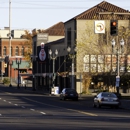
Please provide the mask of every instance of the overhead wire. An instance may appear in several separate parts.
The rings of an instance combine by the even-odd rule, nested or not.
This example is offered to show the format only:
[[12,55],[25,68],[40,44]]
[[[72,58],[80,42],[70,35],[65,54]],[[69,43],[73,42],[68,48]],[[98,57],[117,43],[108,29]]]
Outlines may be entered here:
[[[75,1],[77,0],[69,1],[59,1],[55,0],[57,1],[53,0],[55,1],[50,0],[50,1],[37,1],[33,0],[29,1],[30,0],[25,1],[21,0],[23,1],[18,1],[12,0],[11,4],[12,3],[13,3],[11,8],[14,9],[83,9],[87,7],[73,6],[71,6],[63,4],[64,3],[69,2],[69,3],[73,2],[77,3],[75,2],[81,2],[79,3],[84,2],[87,0],[83,1]],[[7,6],[3,6],[3,4],[0,8],[3,9],[1,8],[5,8],[5,9],[9,7]],[[17,4],[17,6],[13,6],[13,4]],[[45,2],[47,3],[45,4],[44,2]],[[5,3],[7,3],[6,1]],[[51,5],[50,3],[51,2]]]

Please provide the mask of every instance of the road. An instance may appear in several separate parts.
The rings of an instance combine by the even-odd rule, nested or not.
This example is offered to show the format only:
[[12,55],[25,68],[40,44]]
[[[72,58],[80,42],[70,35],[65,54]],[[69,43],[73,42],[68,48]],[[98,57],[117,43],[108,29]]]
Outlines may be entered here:
[[63,101],[59,100],[59,98],[55,96],[51,96],[47,95],[37,94],[34,92],[29,92],[23,89],[12,88],[8,87],[2,87],[1,85],[0,90],[0,130],[129,130],[130,128],[130,112],[129,110],[119,109],[113,109],[105,107],[100,109],[92,107],[92,103],[91,99],[82,100],[76,101]]

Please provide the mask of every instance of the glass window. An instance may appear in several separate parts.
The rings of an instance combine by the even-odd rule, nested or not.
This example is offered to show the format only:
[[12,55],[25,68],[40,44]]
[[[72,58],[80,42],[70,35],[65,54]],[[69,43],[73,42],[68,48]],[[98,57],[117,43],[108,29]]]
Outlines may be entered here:
[[19,49],[17,45],[15,52],[15,55],[18,56],[19,54]]
[[21,50],[21,55],[24,56],[24,47],[22,47]]
[[7,49],[4,45],[3,52],[4,57],[6,54],[7,56]]
[[71,28],[68,28],[67,31],[67,46],[70,46],[71,48]]

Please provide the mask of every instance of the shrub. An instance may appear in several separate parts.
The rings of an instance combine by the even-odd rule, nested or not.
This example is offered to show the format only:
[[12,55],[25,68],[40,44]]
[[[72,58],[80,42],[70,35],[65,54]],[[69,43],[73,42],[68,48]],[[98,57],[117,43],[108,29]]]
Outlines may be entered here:
[[10,83],[10,79],[8,78],[4,78],[3,80],[3,84],[5,84],[9,85]]

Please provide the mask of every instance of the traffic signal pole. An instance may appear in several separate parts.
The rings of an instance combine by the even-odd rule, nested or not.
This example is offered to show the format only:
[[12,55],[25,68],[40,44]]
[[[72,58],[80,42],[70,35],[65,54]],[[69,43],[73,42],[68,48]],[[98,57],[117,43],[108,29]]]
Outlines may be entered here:
[[118,34],[118,20],[111,20],[110,23],[110,32],[111,36],[117,36]]

